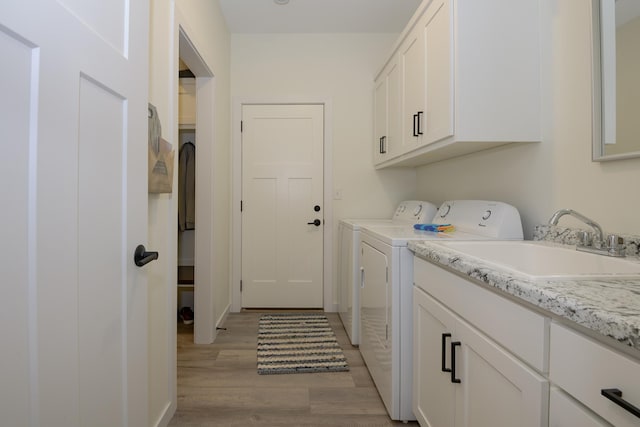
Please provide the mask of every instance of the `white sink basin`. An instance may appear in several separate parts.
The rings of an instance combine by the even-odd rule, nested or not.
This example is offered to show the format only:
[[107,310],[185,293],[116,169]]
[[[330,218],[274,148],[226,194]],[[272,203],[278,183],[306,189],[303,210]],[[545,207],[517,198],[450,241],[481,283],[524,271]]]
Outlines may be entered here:
[[591,277],[632,276],[640,275],[640,263],[621,258],[617,258],[577,251],[572,247],[562,247],[549,245],[543,242],[523,241],[451,241],[447,242],[437,242],[437,244],[496,265],[502,268],[514,271],[532,278],[567,278],[572,277],[587,278]]

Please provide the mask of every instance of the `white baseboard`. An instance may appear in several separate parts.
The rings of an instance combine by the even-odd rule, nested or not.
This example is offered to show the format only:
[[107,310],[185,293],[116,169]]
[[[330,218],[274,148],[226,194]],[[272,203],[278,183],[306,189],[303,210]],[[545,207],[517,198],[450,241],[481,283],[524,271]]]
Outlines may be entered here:
[[216,323],[216,327],[221,327],[221,325],[223,325],[227,318],[230,312],[231,304],[229,303],[225,309],[222,314],[219,318]]

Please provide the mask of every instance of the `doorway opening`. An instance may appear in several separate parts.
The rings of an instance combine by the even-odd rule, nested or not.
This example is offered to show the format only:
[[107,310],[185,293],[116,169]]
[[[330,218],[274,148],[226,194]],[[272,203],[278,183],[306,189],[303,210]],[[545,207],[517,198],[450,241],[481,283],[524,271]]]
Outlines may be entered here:
[[178,198],[184,205],[177,207],[180,213],[176,230],[178,237],[178,256],[176,261],[178,265],[178,292],[176,309],[183,318],[189,318],[181,310],[188,306],[193,324],[193,338],[195,343],[204,344],[212,343],[215,338],[215,313],[213,295],[212,242],[212,193],[213,183],[211,170],[214,134],[212,119],[213,115],[215,88],[215,79],[213,74],[183,28],[179,27],[179,74],[181,67],[184,78],[179,79],[179,137],[180,147],[179,164],[184,163],[187,170],[191,170],[192,175],[185,174],[179,181]]
[[179,63],[178,111],[179,158],[178,163],[178,214],[177,247],[178,258],[177,271],[177,306],[179,320],[187,330],[194,322],[194,302],[195,224],[195,163],[196,141],[196,106],[195,75],[180,58]]

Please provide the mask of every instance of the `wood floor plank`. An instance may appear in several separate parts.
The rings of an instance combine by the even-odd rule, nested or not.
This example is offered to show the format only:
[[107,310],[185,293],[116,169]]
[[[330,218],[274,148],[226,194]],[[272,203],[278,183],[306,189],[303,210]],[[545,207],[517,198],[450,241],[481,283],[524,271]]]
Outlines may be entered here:
[[417,426],[417,423],[403,423],[390,420],[357,347],[352,346],[336,313],[325,313],[350,366],[350,372],[340,372],[270,375],[258,375],[256,370],[257,358],[256,354],[258,321],[262,314],[288,311],[262,311],[252,310],[229,314],[213,345],[197,345],[193,343],[193,326],[180,324],[177,329],[178,389],[178,408],[169,426],[197,427],[212,426],[220,427],[259,426],[269,427],[290,426],[383,427],[396,425]]

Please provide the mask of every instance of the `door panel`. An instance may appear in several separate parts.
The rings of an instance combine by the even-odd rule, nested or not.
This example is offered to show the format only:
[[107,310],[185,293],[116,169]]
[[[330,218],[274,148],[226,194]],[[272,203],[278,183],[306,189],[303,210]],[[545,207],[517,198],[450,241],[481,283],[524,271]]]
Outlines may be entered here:
[[[79,379],[80,419],[82,424],[90,424],[93,419],[107,420],[112,425],[118,425],[124,412],[122,396],[125,370],[122,352],[126,345],[120,332],[124,325],[122,301],[123,287],[123,273],[126,269],[122,252],[125,243],[122,234],[112,236],[113,230],[122,230],[124,206],[123,191],[123,151],[124,99],[85,78],[80,79],[78,173],[78,265],[79,355],[80,373]],[[100,226],[96,227],[95,218],[100,218]]]
[[28,354],[33,333],[33,314],[29,304],[33,281],[29,260],[33,255],[33,243],[30,238],[35,231],[33,221],[29,214],[33,207],[29,192],[33,184],[32,131],[36,125],[34,121],[32,95],[38,91],[31,78],[34,68],[33,57],[34,51],[32,46],[0,26],[0,50],[3,54],[3,61],[12,66],[2,67],[0,82],[0,115],[3,124],[0,128],[0,144],[2,151],[0,158],[0,179],[3,184],[2,203],[5,208],[0,209],[0,264],[0,280],[3,284],[3,298],[7,303],[0,312],[0,334],[4,339],[2,362],[0,366],[0,376],[4,385],[0,390],[0,424],[17,426],[29,424],[29,362]]
[[147,425],[147,312],[146,273],[132,263],[135,245],[147,242],[147,88],[148,68],[148,3],[144,1],[106,3],[96,0],[39,0],[31,2],[6,1],[0,4],[0,55],[11,60],[12,67],[1,67],[0,84],[6,97],[0,102],[1,116],[11,126],[0,126],[3,153],[0,170],[6,186],[2,198],[12,206],[0,218],[13,226],[3,231],[1,251],[3,278],[11,281],[10,302],[3,332],[12,361],[2,364],[11,370],[0,388],[0,425],[116,426],[121,425]]
[[[242,143],[243,169],[242,198],[243,202],[242,223],[242,307],[280,307],[319,308],[323,306],[323,157],[324,134],[323,105],[244,105],[243,110],[243,134]],[[321,221],[319,226],[311,224],[316,218]],[[316,205],[320,207],[320,211],[313,210]]]
[[96,7],[96,1],[74,0],[57,0],[81,21],[85,23],[90,30],[95,32],[105,41],[118,50],[119,54],[126,54],[127,45],[126,34],[127,14],[128,12],[126,7],[128,2],[125,0],[110,0],[109,7]]

